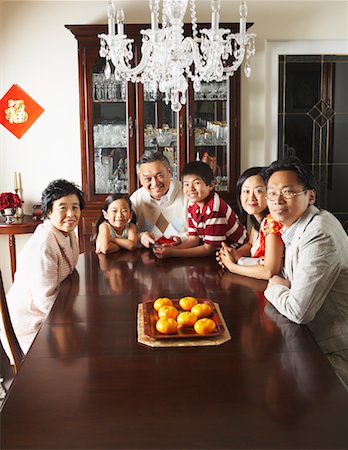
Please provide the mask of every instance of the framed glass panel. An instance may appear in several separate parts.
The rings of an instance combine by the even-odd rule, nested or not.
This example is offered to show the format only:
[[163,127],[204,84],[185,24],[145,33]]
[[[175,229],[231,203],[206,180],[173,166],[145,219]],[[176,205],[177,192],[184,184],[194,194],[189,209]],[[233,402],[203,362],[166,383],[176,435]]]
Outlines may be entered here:
[[177,137],[178,133],[177,124],[177,113],[173,112],[170,105],[165,103],[161,94],[157,89],[152,89],[151,86],[144,84],[143,112],[144,134],[144,152],[155,151],[162,151],[164,155],[168,158],[172,168],[172,179],[178,179],[178,146]]
[[216,189],[220,191],[228,191],[228,142],[229,136],[227,116],[227,81],[221,82],[202,83],[201,90],[194,92],[194,113],[195,153],[196,160],[202,160],[210,165],[214,173],[216,180]]
[[92,98],[93,104],[92,111],[93,133],[94,155],[94,176],[95,184],[94,188],[96,194],[121,193],[128,193],[128,173],[127,148],[128,140],[126,99],[127,101],[127,83],[124,81],[116,81],[113,75],[107,80],[98,62],[92,75],[92,85],[93,93]]

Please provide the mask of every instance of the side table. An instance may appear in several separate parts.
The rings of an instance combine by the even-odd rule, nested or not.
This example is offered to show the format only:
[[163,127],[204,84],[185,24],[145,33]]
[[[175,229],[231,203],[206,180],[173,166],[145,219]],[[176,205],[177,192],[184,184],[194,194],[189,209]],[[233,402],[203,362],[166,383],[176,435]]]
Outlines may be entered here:
[[21,218],[17,219],[13,222],[8,224],[0,217],[0,235],[9,235],[9,246],[11,265],[12,281],[14,280],[14,276],[16,269],[16,258],[15,239],[15,235],[33,233],[36,228],[43,221],[39,220],[33,220],[32,215],[25,215]]

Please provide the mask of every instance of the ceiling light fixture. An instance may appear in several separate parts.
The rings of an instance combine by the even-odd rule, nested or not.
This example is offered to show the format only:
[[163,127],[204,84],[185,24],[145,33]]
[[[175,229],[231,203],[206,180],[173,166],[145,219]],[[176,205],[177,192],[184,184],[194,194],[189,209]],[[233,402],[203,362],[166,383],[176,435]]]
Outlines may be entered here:
[[[255,54],[255,34],[246,32],[247,7],[245,0],[241,0],[239,11],[240,15],[240,22],[239,33],[232,33],[230,29],[219,28],[220,12],[220,0],[211,0],[211,28],[197,31],[197,25],[195,0],[163,0],[162,11],[162,27],[159,26],[159,18],[160,0],[149,0],[151,15],[151,28],[141,31],[142,36],[141,59],[138,65],[132,64],[133,59],[132,40],[124,32],[124,14],[121,8],[116,9],[114,2],[110,1],[107,8],[108,22],[108,34],[100,34],[100,56],[106,58],[105,74],[106,78],[110,78],[113,69],[116,80],[124,79],[128,81],[145,83],[152,92],[158,90],[164,94],[164,99],[167,104],[171,102],[172,111],[179,111],[186,102],[186,94],[188,86],[188,79],[192,80],[194,90],[199,91],[202,82],[222,81],[233,75],[245,59],[244,70],[245,74],[248,78],[251,72],[249,57]],[[185,37],[183,20],[189,2],[190,6],[192,30],[192,37]],[[109,65],[111,60],[113,68]]]

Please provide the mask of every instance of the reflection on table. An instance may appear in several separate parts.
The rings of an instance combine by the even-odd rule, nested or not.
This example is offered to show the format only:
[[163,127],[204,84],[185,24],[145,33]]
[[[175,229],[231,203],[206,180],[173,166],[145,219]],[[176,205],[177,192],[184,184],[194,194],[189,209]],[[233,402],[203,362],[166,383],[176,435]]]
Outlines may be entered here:
[[[265,282],[237,276],[221,271],[213,257],[158,260],[147,249],[108,255],[84,254],[80,256],[76,274],[66,281],[49,316],[43,325],[13,386],[3,411],[1,443],[2,448],[57,448],[100,449],[192,449],[254,449],[258,448],[277,449],[338,449],[346,448],[347,434],[348,395],[338,380],[328,362],[312,339],[306,327],[294,324],[278,314],[262,295]],[[151,348],[137,342],[137,304],[163,296],[178,298],[186,295],[209,298],[219,304],[232,338],[221,346],[205,347]]]

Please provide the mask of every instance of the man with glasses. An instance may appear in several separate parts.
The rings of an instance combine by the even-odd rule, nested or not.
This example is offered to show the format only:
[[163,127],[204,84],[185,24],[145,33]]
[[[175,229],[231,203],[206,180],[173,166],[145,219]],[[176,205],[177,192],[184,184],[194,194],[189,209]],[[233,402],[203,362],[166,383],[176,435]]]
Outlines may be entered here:
[[137,218],[137,226],[140,233],[140,243],[148,249],[159,238],[163,237],[168,238],[172,238],[177,245],[186,236],[187,226],[187,202],[183,194],[181,183],[171,179],[172,172],[170,164],[167,158],[160,152],[152,152],[143,154],[136,165],[138,177],[142,187],[137,190],[131,195],[130,199]]
[[280,313],[292,321],[301,324],[307,324],[315,339],[334,367],[348,389],[348,237],[339,221],[328,211],[318,209],[314,204],[316,200],[316,183],[313,176],[296,156],[276,161],[266,169],[267,191],[266,195],[269,210],[275,220],[283,224],[285,230],[282,235],[285,246],[285,254],[284,277],[274,276],[269,280],[265,293],[266,297]]

